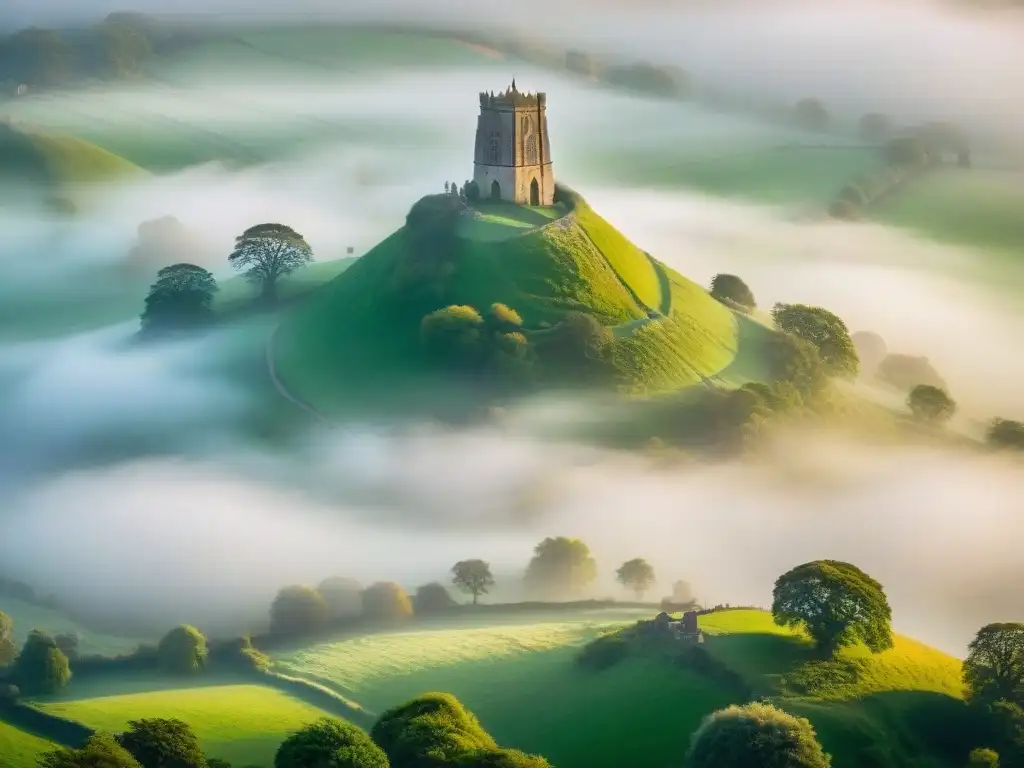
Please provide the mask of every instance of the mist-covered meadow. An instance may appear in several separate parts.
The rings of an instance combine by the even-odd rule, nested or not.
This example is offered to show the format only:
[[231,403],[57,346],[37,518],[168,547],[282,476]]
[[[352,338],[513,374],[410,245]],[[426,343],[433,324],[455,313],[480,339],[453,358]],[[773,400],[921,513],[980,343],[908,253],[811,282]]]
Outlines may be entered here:
[[[60,216],[20,193],[0,211],[0,430],[5,448],[0,454],[0,574],[20,578],[99,615],[139,615],[156,624],[219,622],[226,633],[258,619],[281,584],[317,581],[333,573],[416,584],[444,578],[453,561],[470,557],[489,559],[510,597],[534,546],[544,536],[579,536],[589,544],[601,569],[594,595],[620,595],[613,569],[628,557],[644,556],[657,568],[660,592],[684,578],[709,602],[768,605],[774,578],[797,563],[824,557],[853,561],[886,585],[898,629],[958,655],[981,623],[1024,618],[1024,608],[1007,587],[1024,579],[1016,543],[1024,532],[1024,476],[1014,462],[979,452],[869,442],[821,431],[786,433],[757,459],[664,466],[651,458],[551,437],[580,416],[581,404],[552,397],[518,404],[496,426],[456,428],[427,421],[322,423],[295,418],[286,441],[261,432],[268,410],[288,414],[267,379],[263,352],[275,319],[241,316],[200,337],[143,346],[134,337],[145,293],[160,266],[130,256],[140,222],[171,215],[196,236],[188,260],[211,270],[223,286],[235,277],[226,260],[236,236],[253,223],[280,220],[304,234],[320,261],[361,254],[399,227],[414,200],[471,176],[478,91],[504,89],[514,75],[521,90],[547,91],[554,172],[640,247],[701,285],[721,271],[742,275],[764,309],[779,301],[824,305],[855,330],[879,332],[892,351],[928,356],[959,402],[961,428],[970,431],[995,416],[1024,419],[1020,250],[939,237],[898,221],[837,222],[821,216],[822,199],[875,160],[846,130],[822,136],[699,105],[648,98],[459,43],[431,41],[417,50],[431,65],[416,66],[395,39],[378,47],[303,45],[264,30],[202,47],[189,59],[161,62],[144,81],[0,101],[0,115],[83,138],[139,167],[145,173],[72,190],[78,215]],[[639,10],[631,23],[614,11],[554,12],[549,38],[683,66],[717,88],[766,93],[786,101],[817,95],[852,125],[864,111],[885,110],[907,121],[956,119],[985,137],[984,164],[1005,166],[1024,190],[1012,144],[1024,126],[1019,100],[1024,54],[1011,38],[1020,21],[968,18],[918,4],[871,14],[842,4],[791,19],[795,9],[739,6],[701,9],[658,28]],[[750,165],[710,162],[725,155],[753,158]],[[915,26],[929,45],[912,46],[905,30]],[[620,22],[631,34],[608,34]]]

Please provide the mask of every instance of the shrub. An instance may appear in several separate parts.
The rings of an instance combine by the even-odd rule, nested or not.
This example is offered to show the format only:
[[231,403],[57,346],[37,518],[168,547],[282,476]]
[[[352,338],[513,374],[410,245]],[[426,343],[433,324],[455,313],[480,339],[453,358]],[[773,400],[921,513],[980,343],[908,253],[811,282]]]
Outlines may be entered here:
[[413,612],[412,604],[408,594],[401,586],[393,582],[378,582],[367,588],[363,594],[363,602],[365,615],[369,618],[379,620],[404,619],[412,616]]
[[742,279],[735,275],[721,273],[715,275],[711,282],[710,291],[712,296],[719,301],[729,300],[749,309],[756,308],[756,301],[752,292]]
[[39,630],[32,630],[12,668],[11,680],[24,695],[53,694],[65,687],[71,679],[71,673],[68,659],[60,650],[52,638]]
[[210,649],[208,659],[210,664],[218,668],[225,667],[248,671],[264,671],[270,666],[270,658],[253,646],[250,636],[245,635],[240,637],[218,643]]
[[310,587],[298,585],[282,588],[271,606],[271,633],[282,636],[306,634],[320,630],[326,625],[328,618],[328,607],[324,599],[318,591]]
[[317,589],[327,604],[329,620],[335,621],[358,616],[362,614],[362,586],[356,579],[334,576],[324,580],[318,585]]
[[489,318],[490,323],[496,330],[507,331],[514,331],[521,327],[523,322],[521,316],[513,309],[502,303],[493,303],[490,309]]
[[274,768],[389,768],[389,761],[383,750],[374,743],[366,733],[357,727],[346,722],[331,718],[322,718],[288,737],[278,748],[274,761]]
[[956,403],[941,389],[928,385],[917,385],[910,393],[907,400],[908,406],[917,420],[934,423],[945,423],[956,413]]
[[442,613],[456,605],[448,591],[442,584],[435,582],[419,587],[413,599],[413,606],[415,615],[420,616]]
[[742,706],[734,705],[707,716],[692,737],[688,764],[694,768],[749,768],[756,766],[779,768],[828,768],[831,764],[830,757],[824,753],[809,720],[795,717],[768,704],[752,703]]
[[577,663],[583,667],[598,671],[610,668],[624,659],[629,655],[630,646],[628,640],[618,633],[614,633],[599,637],[585,645],[576,657]]
[[985,748],[975,748],[969,754],[966,768],[999,768],[999,756],[995,751]]
[[77,749],[58,749],[42,755],[39,760],[39,768],[144,768],[132,754],[118,743],[111,734],[95,734],[88,739],[85,745]]
[[462,364],[470,364],[478,362],[482,354],[482,342],[484,327],[484,322],[479,312],[471,306],[452,305],[426,315],[421,322],[420,332],[422,345],[427,353],[445,362],[454,362]]
[[129,721],[127,730],[115,737],[118,743],[126,750],[145,768],[207,768],[208,764],[196,736],[188,724],[178,719],[167,719],[154,718]]
[[187,625],[183,625],[169,631],[161,640],[157,650],[160,668],[166,672],[179,675],[196,673],[202,670],[205,664],[207,653],[206,639],[198,629]]
[[987,433],[986,439],[989,445],[1002,449],[1024,450],[1024,423],[1016,421],[997,418],[992,423]]

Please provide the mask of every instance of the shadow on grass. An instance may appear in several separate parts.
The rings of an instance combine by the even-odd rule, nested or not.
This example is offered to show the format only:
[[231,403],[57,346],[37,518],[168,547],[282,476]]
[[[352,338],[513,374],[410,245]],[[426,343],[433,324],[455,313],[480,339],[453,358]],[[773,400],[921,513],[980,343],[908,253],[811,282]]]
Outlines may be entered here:
[[714,635],[706,636],[705,645],[707,651],[738,673],[751,685],[755,695],[768,695],[781,692],[782,677],[806,662],[814,658],[813,649],[806,639],[797,636],[766,633],[745,633],[718,636]]

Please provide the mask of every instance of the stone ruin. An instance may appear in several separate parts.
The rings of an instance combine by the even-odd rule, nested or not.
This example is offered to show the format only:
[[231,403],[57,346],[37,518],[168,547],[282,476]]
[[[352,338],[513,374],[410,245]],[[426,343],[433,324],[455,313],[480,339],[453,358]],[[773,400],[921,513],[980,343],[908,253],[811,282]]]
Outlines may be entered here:
[[704,640],[703,634],[698,625],[698,612],[690,610],[684,613],[681,619],[673,619],[667,612],[661,612],[652,620],[643,624],[644,631],[654,634],[668,636],[683,643],[702,644]]

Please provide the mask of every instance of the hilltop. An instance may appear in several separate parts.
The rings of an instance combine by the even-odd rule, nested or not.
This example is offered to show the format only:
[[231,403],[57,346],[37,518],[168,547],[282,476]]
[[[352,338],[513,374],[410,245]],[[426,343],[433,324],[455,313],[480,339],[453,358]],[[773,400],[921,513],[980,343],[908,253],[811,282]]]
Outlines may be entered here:
[[277,336],[274,350],[278,376],[295,395],[323,411],[334,410],[353,394],[401,389],[430,381],[433,373],[421,346],[420,329],[424,316],[449,304],[473,307],[483,313],[496,303],[508,306],[522,319],[518,329],[529,344],[541,344],[571,313],[588,313],[609,332],[614,383],[620,389],[647,392],[668,391],[704,382],[728,368],[736,357],[741,335],[734,312],[711,298],[707,291],[640,250],[580,198],[564,192],[561,201],[548,208],[526,208],[501,204],[481,205],[460,215],[450,238],[417,253],[417,220],[431,216],[432,197],[416,204],[406,225],[382,241],[286,320]]

